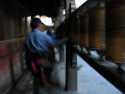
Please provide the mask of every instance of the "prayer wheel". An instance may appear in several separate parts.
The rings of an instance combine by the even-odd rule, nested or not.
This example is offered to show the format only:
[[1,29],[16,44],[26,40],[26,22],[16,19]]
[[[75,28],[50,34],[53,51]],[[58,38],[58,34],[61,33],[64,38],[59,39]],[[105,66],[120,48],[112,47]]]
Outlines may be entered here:
[[79,15],[75,15],[72,17],[72,21],[70,22],[70,26],[71,30],[70,28],[71,32],[71,37],[74,42],[78,44],[80,43],[80,22]]
[[75,25],[75,19],[72,15],[69,20],[69,31],[67,32],[70,32],[70,38],[74,40],[76,39],[74,39],[75,31],[76,31],[74,27],[75,27],[76,23]]
[[84,14],[80,16],[80,45],[83,47],[88,47],[88,22],[89,18],[87,13],[84,13]]
[[112,0],[108,2],[107,3],[107,12],[106,10],[107,18],[106,16],[107,20],[106,20],[107,22],[106,38],[106,54],[107,58],[111,59],[114,62],[118,64],[121,64],[125,62],[125,0]]
[[94,7],[89,10],[89,47],[91,48],[95,48],[99,50],[104,50],[105,48],[105,6],[104,2],[98,2],[98,4]]

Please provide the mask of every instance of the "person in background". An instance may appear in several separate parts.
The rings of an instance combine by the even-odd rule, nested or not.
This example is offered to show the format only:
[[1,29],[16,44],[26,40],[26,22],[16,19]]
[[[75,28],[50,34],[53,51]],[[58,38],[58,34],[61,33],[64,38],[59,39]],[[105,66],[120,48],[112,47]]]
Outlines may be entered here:
[[45,32],[49,30],[49,28],[53,27],[54,23],[53,23],[51,18],[46,16],[41,16],[41,18],[33,18],[31,21],[31,26],[32,30],[28,35],[26,38],[25,44],[26,50],[27,64],[29,68],[32,72],[34,79],[34,94],[39,94],[38,85],[38,83],[40,83],[44,86],[48,88],[52,86],[53,85],[49,82],[48,75],[49,70],[50,72],[51,67],[51,63],[48,61],[50,61],[49,52],[49,48],[51,48],[55,45],[55,41],[46,33]]

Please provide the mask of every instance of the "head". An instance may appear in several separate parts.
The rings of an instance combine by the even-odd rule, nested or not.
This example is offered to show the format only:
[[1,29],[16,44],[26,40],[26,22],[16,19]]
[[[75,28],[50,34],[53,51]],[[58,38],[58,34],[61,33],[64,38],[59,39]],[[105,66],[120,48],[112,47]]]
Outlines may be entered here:
[[34,18],[32,19],[30,24],[32,29],[36,29],[36,28],[40,29],[41,27],[42,22],[41,21],[39,18]]
[[42,23],[41,28],[43,31],[47,31],[53,27],[54,25],[53,21],[52,23],[52,18],[50,17],[45,16],[41,16],[40,19]]
[[33,18],[31,21],[31,27],[32,29],[36,29],[36,28],[42,31],[46,31],[53,27],[54,25],[51,18],[46,16],[42,16],[39,18]]

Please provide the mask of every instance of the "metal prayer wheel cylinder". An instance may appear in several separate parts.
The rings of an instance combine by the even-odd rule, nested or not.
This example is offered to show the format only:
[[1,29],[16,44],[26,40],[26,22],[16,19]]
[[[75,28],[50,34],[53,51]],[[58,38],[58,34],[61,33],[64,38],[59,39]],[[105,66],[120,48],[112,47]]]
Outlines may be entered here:
[[107,23],[106,38],[106,54],[107,58],[111,59],[113,62],[117,63],[121,63],[125,62],[125,0],[111,0],[111,1],[107,3]]
[[105,4],[103,2],[99,2],[95,7],[89,10],[89,47],[95,48],[99,50],[104,50],[105,48]]
[[88,47],[89,43],[88,45],[88,20],[89,22],[88,14],[86,13],[80,16],[80,45],[84,47]]

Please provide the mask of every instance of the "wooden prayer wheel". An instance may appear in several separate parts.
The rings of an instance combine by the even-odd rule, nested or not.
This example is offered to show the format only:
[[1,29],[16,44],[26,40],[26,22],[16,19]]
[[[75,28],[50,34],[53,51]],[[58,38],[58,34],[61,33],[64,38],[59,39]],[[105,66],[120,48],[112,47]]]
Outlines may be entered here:
[[84,14],[80,16],[80,45],[83,47],[88,47],[88,24],[89,18],[87,13],[84,13]]
[[107,18],[106,16],[107,20],[106,19],[107,23],[106,38],[106,52],[107,58],[111,59],[114,62],[120,64],[125,62],[125,0],[112,0],[109,2],[107,2]]
[[89,47],[91,48],[95,48],[99,50],[104,50],[105,48],[105,6],[104,2],[99,2],[96,6],[89,10]]
[[75,40],[74,35],[75,37],[75,31],[76,31],[74,27],[76,27],[75,24],[76,26],[75,22],[75,19],[72,15],[68,21],[69,21],[69,28],[68,26],[69,30],[70,31],[67,31],[71,33],[69,34],[71,39]]
[[76,43],[79,44],[80,42],[80,20],[79,15],[75,15],[72,17],[72,21],[70,22],[70,26],[71,34],[70,32],[72,40]]

